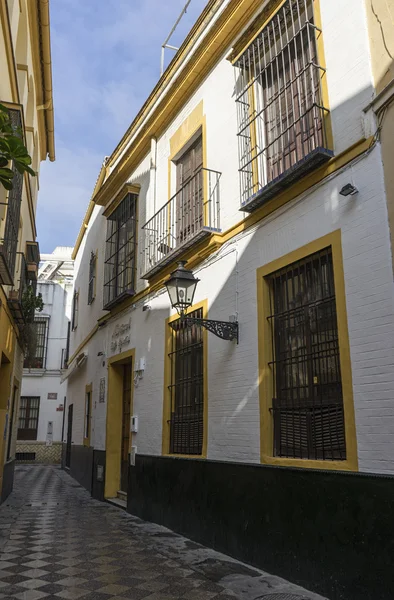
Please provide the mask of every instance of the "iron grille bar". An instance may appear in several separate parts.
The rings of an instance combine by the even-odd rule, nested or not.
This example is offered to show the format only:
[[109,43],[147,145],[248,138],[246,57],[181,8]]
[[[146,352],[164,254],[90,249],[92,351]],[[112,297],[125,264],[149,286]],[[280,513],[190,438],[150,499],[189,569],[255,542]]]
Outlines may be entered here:
[[23,298],[24,294],[27,290],[29,284],[27,266],[24,254],[20,252],[17,253],[19,259],[17,264],[16,277],[17,281],[15,286],[9,291],[8,305],[15,321],[18,324],[22,324],[34,318],[34,314],[25,314],[23,307]]
[[148,220],[142,228],[142,277],[147,278],[157,272],[160,268],[173,261],[180,252],[199,239],[216,231],[220,231],[219,217],[220,207],[220,191],[219,182],[221,174],[217,171],[201,168],[188,180],[166,204]]
[[315,26],[312,0],[287,0],[238,60],[235,66],[238,129],[239,162],[241,205],[244,210],[252,210],[273,195],[281,188],[291,183],[295,177],[307,172],[332,156],[328,144],[325,123],[328,110],[322,101],[321,79],[325,69],[319,65],[316,44],[316,32],[320,30]]
[[[12,168],[14,174],[12,182],[13,187],[8,193],[8,198],[7,209],[3,239],[0,242],[0,279],[3,284],[13,285],[18,240],[23,184],[23,176],[13,165]],[[9,109],[10,120],[16,133],[20,133],[22,128],[22,124],[20,111],[15,109]]]
[[291,458],[330,460],[346,460],[346,454],[343,403],[333,269],[331,248],[327,248],[276,272],[269,276],[270,286],[270,314],[268,318],[272,332],[272,360],[269,364],[272,373],[274,393],[271,410],[274,433],[274,456]]
[[109,309],[125,297],[135,293],[136,242],[136,211],[137,195],[129,193],[111,215],[107,218],[107,230],[106,249],[104,293],[104,308]]
[[91,251],[91,255],[89,265],[89,271],[88,294],[88,304],[90,305],[93,301],[95,296],[94,292],[95,292],[96,265],[97,258],[95,253]]
[[31,348],[27,349],[29,350],[24,362],[24,368],[35,368],[44,369],[46,365],[49,323],[47,318],[42,318],[36,317],[31,326],[31,333],[30,340]]
[[[169,422],[170,430],[170,452],[175,454],[192,455],[202,455],[202,450],[204,433],[203,428],[204,399],[203,388],[203,327],[194,324],[189,325],[180,319],[171,323],[172,347],[169,356],[171,363],[171,379],[168,388],[170,396],[171,413]],[[202,318],[202,308],[189,314],[193,318]]]

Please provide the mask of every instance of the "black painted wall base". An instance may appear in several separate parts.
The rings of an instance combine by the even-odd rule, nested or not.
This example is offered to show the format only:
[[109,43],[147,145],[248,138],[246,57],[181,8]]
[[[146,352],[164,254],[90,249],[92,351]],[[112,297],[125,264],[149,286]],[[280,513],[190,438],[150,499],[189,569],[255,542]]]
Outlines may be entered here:
[[70,475],[74,478],[86,489],[90,492],[92,491],[92,481],[93,459],[93,448],[80,445],[72,445],[71,449],[70,470]]
[[15,463],[14,459],[5,463],[3,473],[3,483],[1,493],[1,503],[3,503],[9,496],[13,489],[14,475]]
[[[105,469],[106,455],[105,451],[97,450],[83,446],[77,445],[72,445],[71,452],[70,469],[66,468],[65,463],[65,454],[66,444],[63,444],[62,464],[62,468],[67,470],[71,476],[90,492],[93,498],[101,501],[105,500],[104,494],[105,484]],[[102,466],[102,470],[97,468]]]
[[[92,497],[98,500],[103,501],[105,500],[104,494],[105,484],[105,471],[106,451],[94,450],[93,459],[92,489]],[[99,479],[99,473],[101,470],[97,468],[102,466],[102,476],[102,480]]]
[[136,466],[129,469],[128,511],[146,520],[161,524],[207,546],[218,550],[336,600],[392,600],[394,596],[394,478],[335,472],[216,462],[212,461],[136,455]]

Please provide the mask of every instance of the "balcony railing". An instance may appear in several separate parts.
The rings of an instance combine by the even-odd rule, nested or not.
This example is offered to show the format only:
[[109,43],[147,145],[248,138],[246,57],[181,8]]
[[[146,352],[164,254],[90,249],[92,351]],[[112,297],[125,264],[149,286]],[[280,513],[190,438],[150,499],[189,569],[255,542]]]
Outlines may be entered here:
[[[16,170],[15,166],[12,166],[14,176],[12,181],[13,187],[8,194],[8,200],[6,204],[7,211],[5,220],[4,233],[0,242],[0,283],[7,285],[14,285],[14,276],[17,248],[23,185],[23,175]],[[19,110],[9,109],[10,119],[16,130],[20,130],[22,126],[21,115]]]
[[183,251],[202,239],[220,230],[219,218],[220,204],[220,195],[219,182],[221,173],[209,169],[201,168],[196,174],[185,183],[177,192],[142,228],[142,278],[149,279],[165,266],[174,261]]
[[16,284],[9,292],[8,305],[15,322],[19,325],[25,323],[29,316],[24,314],[23,305],[23,296],[27,289],[29,284],[27,266],[24,254],[22,253],[18,253],[19,259],[20,259],[16,273]]

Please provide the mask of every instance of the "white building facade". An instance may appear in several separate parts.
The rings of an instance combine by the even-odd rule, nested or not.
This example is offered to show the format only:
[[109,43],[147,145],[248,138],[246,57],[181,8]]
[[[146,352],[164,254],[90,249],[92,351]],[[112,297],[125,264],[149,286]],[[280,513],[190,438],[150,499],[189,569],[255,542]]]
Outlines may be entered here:
[[[121,498],[131,513],[165,525],[200,541],[326,594],[345,593],[344,598],[358,598],[356,557],[364,518],[370,513],[359,494],[392,495],[394,467],[394,293],[391,250],[377,121],[368,106],[374,94],[364,1],[296,0],[261,2],[225,0],[210,2],[165,73],[110,158],[104,162],[75,247],[74,311],[67,376],[66,443],[65,467],[98,499]],[[188,317],[239,324],[239,341],[219,338],[224,325],[183,322],[171,305],[164,283],[181,259],[199,280]],[[356,533],[338,549],[335,541],[348,523]],[[390,513],[382,506],[375,527],[383,536]],[[336,571],[337,552],[349,566],[344,574]],[[346,47],[346,61],[339,49]]]
[[66,385],[62,380],[62,373],[66,367],[68,336],[70,325],[73,283],[73,262],[71,258],[73,248],[65,247],[57,247],[52,254],[42,255],[37,284],[37,294],[41,294],[44,306],[42,312],[36,312],[32,327],[35,333],[32,347],[25,357],[18,421],[16,452],[16,461],[21,462],[60,464],[62,452],[62,432],[64,425],[64,407],[66,399]]

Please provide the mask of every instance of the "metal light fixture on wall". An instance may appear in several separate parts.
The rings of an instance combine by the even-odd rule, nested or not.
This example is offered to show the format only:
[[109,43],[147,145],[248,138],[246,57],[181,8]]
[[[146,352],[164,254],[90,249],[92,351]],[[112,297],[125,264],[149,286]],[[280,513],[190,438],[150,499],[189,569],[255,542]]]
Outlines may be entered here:
[[238,344],[238,321],[231,322],[187,317],[186,310],[192,306],[197,285],[200,280],[194,277],[193,272],[185,268],[186,261],[180,261],[177,268],[171,274],[169,279],[165,282],[172,307],[176,309],[182,321],[188,325],[200,325],[218,337],[225,340],[236,340]]

